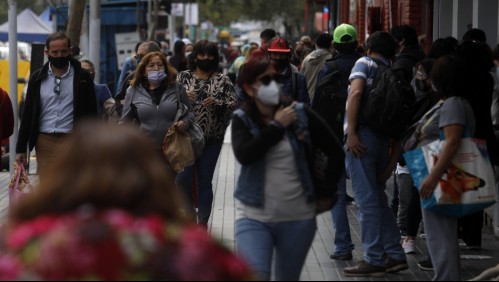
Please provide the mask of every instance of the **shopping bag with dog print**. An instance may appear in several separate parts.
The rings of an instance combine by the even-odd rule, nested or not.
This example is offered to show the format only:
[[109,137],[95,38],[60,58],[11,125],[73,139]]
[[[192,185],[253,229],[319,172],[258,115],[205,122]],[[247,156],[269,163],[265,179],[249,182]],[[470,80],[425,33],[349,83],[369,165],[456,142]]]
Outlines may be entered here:
[[[445,173],[442,176],[433,194],[430,198],[421,200],[422,207],[433,212],[443,215],[457,217],[468,215],[483,209],[495,203],[495,182],[493,169],[488,154],[485,140],[469,138],[463,138],[459,149]],[[431,143],[408,152],[403,155],[405,159],[415,186],[419,189],[423,180],[428,176],[429,172],[436,163],[446,140],[438,140]]]

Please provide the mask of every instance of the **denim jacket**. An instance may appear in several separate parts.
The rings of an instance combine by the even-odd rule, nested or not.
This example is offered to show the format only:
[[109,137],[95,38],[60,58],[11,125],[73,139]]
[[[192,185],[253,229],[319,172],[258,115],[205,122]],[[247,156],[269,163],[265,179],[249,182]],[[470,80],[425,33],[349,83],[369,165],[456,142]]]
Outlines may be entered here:
[[[256,149],[260,150],[263,155],[248,163],[242,163],[241,169],[234,196],[243,203],[250,206],[259,207],[263,207],[264,203],[265,160],[264,156],[269,148],[275,145],[283,136],[278,134],[270,134],[272,138],[276,139],[274,143],[266,147],[253,148],[250,153],[255,154]],[[308,135],[308,122],[306,113],[303,109],[303,104],[298,103],[296,107],[299,119],[295,126],[290,126],[283,131],[289,138],[296,162],[295,161],[302,185],[307,197],[307,201],[311,202],[315,199],[312,178],[311,178],[303,144],[298,138]],[[280,129],[272,125],[267,126],[270,128],[260,128],[242,109],[238,109],[234,113],[232,128],[233,132],[239,130],[244,126],[247,131],[251,134],[253,140],[260,137],[263,130],[272,131],[279,131]],[[236,145],[234,149],[237,158],[238,153],[237,150],[244,150]],[[242,140],[246,144],[252,140]],[[311,139],[305,138],[304,141],[307,142]],[[233,144],[238,143],[237,141],[233,140]],[[272,142],[266,142],[267,145]]]

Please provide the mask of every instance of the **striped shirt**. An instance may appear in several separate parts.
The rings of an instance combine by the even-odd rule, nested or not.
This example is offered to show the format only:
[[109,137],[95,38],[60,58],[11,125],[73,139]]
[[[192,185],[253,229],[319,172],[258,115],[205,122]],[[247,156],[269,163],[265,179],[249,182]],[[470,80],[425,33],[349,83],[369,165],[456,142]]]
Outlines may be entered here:
[[[364,56],[357,60],[351,71],[349,78],[350,82],[356,79],[361,79],[365,81],[364,93],[371,88],[375,77],[377,72],[378,66],[376,62],[370,57]],[[348,125],[347,114],[345,111],[344,122],[344,133],[346,136]],[[390,63],[387,59],[383,58],[376,58],[382,61],[388,65],[390,65]],[[350,84],[348,90],[350,96]]]

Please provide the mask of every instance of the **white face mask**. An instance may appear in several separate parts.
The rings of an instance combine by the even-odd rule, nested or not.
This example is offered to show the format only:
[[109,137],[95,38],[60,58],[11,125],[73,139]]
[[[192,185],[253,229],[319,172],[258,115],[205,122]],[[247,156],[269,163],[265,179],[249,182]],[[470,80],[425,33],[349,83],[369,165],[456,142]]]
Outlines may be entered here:
[[257,88],[257,96],[256,94],[257,99],[261,101],[264,105],[271,106],[275,106],[279,104],[280,93],[280,89],[279,86],[275,80],[273,80],[267,85],[263,85],[263,84]]

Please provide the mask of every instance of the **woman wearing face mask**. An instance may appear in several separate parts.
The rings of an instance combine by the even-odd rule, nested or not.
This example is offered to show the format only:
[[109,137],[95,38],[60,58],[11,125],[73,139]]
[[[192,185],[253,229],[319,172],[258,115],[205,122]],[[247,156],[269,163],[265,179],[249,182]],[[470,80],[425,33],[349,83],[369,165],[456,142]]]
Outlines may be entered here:
[[[271,279],[271,267],[275,251],[274,278],[278,281],[290,281],[299,280],[301,271],[316,230],[314,191],[311,176],[307,167],[307,160],[302,141],[304,136],[298,128],[304,125],[298,115],[304,112],[296,110],[300,105],[295,102],[288,106],[281,106],[281,89],[276,81],[280,75],[267,59],[253,56],[241,70],[238,79],[238,85],[241,89],[245,98],[241,108],[235,111],[232,121],[232,146],[236,158],[242,165],[235,193],[236,205],[235,239],[237,252],[259,276],[263,281]],[[305,107],[308,131],[314,142],[317,134],[326,145],[315,143],[321,149],[327,146],[332,150],[335,143],[343,163],[343,154],[333,134],[324,122],[312,111]]]
[[197,178],[197,204],[198,210],[197,215],[198,223],[202,225],[207,226],[211,213],[213,199],[212,180],[218,158],[222,148],[225,132],[233,112],[238,106],[233,85],[228,77],[218,71],[219,59],[219,53],[216,43],[205,40],[201,40],[195,44],[192,54],[188,58],[188,70],[179,73],[177,79],[184,87],[195,112],[195,120],[204,132],[205,142],[205,147],[193,166],[187,168],[177,176],[177,184],[184,192],[194,211],[195,200],[193,196],[193,172]]
[[[406,224],[405,229],[407,237],[404,240],[402,246],[406,254],[412,253],[416,253],[416,240],[422,218],[419,194],[418,190],[414,185],[408,169],[405,164],[405,160],[401,156],[401,161],[397,165],[397,182],[403,182],[407,183],[398,187],[410,187],[410,191],[400,190],[400,195],[406,195],[404,200],[399,203],[407,203],[407,209],[399,209],[398,218],[406,218]],[[437,92],[433,90],[431,79],[429,75],[433,67],[434,59],[427,58],[420,61],[415,65],[416,71],[414,78],[414,84],[416,89],[415,93],[418,100],[415,106],[415,112],[411,124],[420,120],[423,115],[433,108],[441,98]],[[400,210],[407,210],[407,215],[400,214]],[[424,262],[427,266],[428,261]]]
[[192,125],[194,118],[194,113],[184,88],[176,82],[176,71],[171,65],[167,64],[166,56],[161,52],[157,51],[145,55],[138,66],[134,78],[131,82],[126,94],[122,117],[121,116],[120,123],[129,122],[136,122],[140,124],[140,130],[154,139],[157,145],[158,153],[161,153],[161,148],[165,135],[175,119],[178,107],[177,92],[179,91],[180,102],[188,106],[189,111],[174,124],[180,131],[185,131]]

